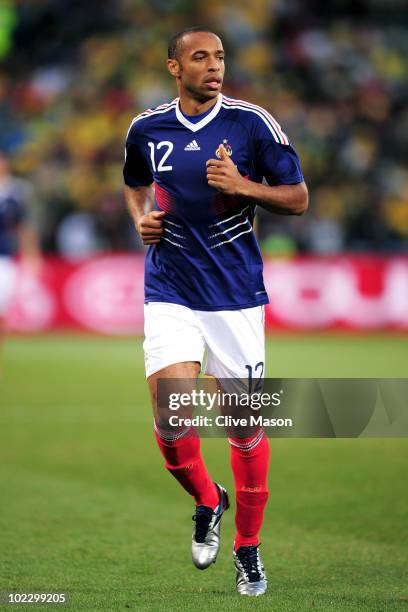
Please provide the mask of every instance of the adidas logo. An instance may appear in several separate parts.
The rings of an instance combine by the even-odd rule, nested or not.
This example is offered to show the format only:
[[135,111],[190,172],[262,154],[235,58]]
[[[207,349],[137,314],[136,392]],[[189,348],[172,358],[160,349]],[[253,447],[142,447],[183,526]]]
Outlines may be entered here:
[[183,149],[186,151],[197,151],[201,150],[196,140],[193,140],[193,141],[186,145],[187,146]]

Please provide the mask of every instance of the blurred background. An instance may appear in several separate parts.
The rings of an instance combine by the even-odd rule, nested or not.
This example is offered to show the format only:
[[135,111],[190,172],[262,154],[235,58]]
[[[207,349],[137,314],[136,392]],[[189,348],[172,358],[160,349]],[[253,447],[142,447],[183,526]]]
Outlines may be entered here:
[[[281,378],[329,377],[408,378],[408,5],[406,0],[113,0],[0,0],[0,315],[5,312],[9,331],[0,365],[0,492],[0,589],[33,592],[68,591],[75,609],[201,610],[206,606],[248,610],[236,597],[230,551],[233,535],[233,510],[223,523],[224,546],[215,569],[197,573],[190,562],[192,504],[163,468],[161,456],[154,443],[141,340],[143,328],[143,250],[127,214],[121,191],[125,134],[136,113],[174,98],[174,84],[165,67],[167,41],[174,33],[192,25],[204,25],[219,33],[227,50],[226,94],[263,105],[280,121],[298,151],[311,196],[308,214],[294,219],[259,213],[259,234],[265,261],[265,283],[271,302],[267,309],[266,375]],[[351,440],[273,439],[269,499],[262,536],[262,555],[273,585],[257,610],[401,610],[407,606],[407,438]],[[205,439],[202,447],[213,477],[233,490],[226,440]],[[373,416],[384,419],[384,436],[398,435],[398,422],[390,423],[379,397]]]
[[[334,286],[331,293],[350,295],[343,306],[333,305],[330,326],[351,324],[345,320],[357,300],[367,306],[358,317],[370,327],[406,326],[408,305],[406,265],[401,263],[408,252],[408,171],[405,159],[408,148],[408,12],[406,1],[364,0],[261,0],[232,2],[172,0],[113,0],[80,2],[76,0],[0,0],[0,150],[8,157],[13,175],[24,179],[24,199],[37,228],[43,254],[74,263],[100,254],[144,251],[126,212],[122,192],[122,167],[125,135],[133,115],[175,97],[175,87],[164,66],[170,35],[192,24],[206,25],[220,34],[227,50],[226,94],[263,105],[280,121],[299,153],[310,192],[310,211],[302,218],[279,217],[260,212],[259,235],[264,254],[281,262],[265,274],[269,293],[273,296],[278,277],[293,277],[292,290],[283,305],[269,312],[269,321],[276,326],[303,326],[300,316],[285,321],[288,302],[303,300],[311,306],[330,272]],[[24,306],[14,304],[9,318],[12,329],[73,324],[71,313],[64,312],[55,304],[56,280],[73,269],[48,269],[48,277],[43,268],[42,303],[55,313],[48,323],[22,321]],[[294,257],[315,255],[332,264],[324,270],[309,261],[307,268],[289,265]],[[403,300],[397,314],[386,310],[384,292],[390,286],[387,303]],[[20,292],[39,295],[40,289],[25,283]],[[327,327],[325,315],[310,322],[311,327]],[[128,331],[140,331],[138,322],[133,323]],[[352,253],[355,257],[344,261],[343,254]],[[140,284],[126,293],[139,293]],[[397,263],[386,258],[398,255]]]
[[371,0],[325,2],[317,0],[257,0],[249,5],[245,2],[214,2],[113,0],[80,2],[75,0],[31,0],[27,2],[2,0],[0,34],[0,148],[10,153],[15,171],[33,181],[38,196],[41,241],[46,253],[71,254],[72,233],[81,233],[87,253],[110,250],[132,250],[140,248],[123,207],[121,170],[124,138],[132,117],[143,110],[174,98],[175,86],[165,67],[168,39],[187,24],[204,24],[219,33],[227,48],[226,94],[263,105],[279,119],[297,148],[311,192],[312,210],[305,219],[284,221],[267,215],[261,226],[261,238],[271,249],[271,241],[281,239],[280,248],[303,252],[334,253],[344,250],[387,252],[408,252],[408,171],[405,163],[408,149],[408,30],[406,3]]

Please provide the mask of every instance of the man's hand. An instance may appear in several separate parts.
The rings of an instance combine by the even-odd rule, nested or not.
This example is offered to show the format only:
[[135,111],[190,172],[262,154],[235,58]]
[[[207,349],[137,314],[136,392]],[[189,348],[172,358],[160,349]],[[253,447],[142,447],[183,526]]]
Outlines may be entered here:
[[140,217],[140,218],[137,224],[137,230],[141,237],[143,244],[148,245],[159,243],[164,230],[163,229],[163,218],[166,212],[162,211],[152,211]]
[[236,166],[226,153],[225,148],[221,144],[220,149],[221,160],[212,159],[207,161],[207,177],[208,185],[216,189],[223,194],[238,196],[247,198],[265,208],[268,212],[285,215],[301,215],[308,209],[308,191],[304,181],[293,184],[284,184],[272,186],[249,180],[241,176]]
[[207,177],[208,185],[216,189],[220,192],[229,195],[237,195],[241,193],[243,187],[247,181],[241,176],[236,166],[228,155],[223,145],[221,145],[220,150],[221,160],[211,159],[207,161]]

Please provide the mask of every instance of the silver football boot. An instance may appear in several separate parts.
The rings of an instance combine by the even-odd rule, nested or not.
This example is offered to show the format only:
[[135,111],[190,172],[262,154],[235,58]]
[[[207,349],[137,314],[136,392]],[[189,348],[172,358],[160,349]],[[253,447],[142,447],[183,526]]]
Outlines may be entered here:
[[221,519],[223,514],[229,507],[229,501],[227,491],[217,483],[215,483],[219,491],[220,497],[219,503],[214,510],[207,506],[196,506],[196,514],[192,517],[196,524],[192,537],[192,559],[195,566],[201,570],[205,569],[215,562],[220,548],[220,533]]
[[238,593],[242,595],[256,596],[263,595],[267,589],[267,579],[259,553],[259,546],[242,546],[233,552],[233,556],[236,570],[236,584]]

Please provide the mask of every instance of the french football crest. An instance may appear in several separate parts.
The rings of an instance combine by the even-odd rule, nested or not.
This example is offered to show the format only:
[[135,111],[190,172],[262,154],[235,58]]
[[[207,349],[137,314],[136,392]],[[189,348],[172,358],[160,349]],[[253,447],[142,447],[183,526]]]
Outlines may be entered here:
[[216,155],[218,159],[221,159],[220,148],[222,146],[224,146],[224,148],[228,156],[231,157],[232,155],[232,148],[230,144],[228,144],[228,140],[226,139],[224,139],[222,145],[220,144],[216,150]]

